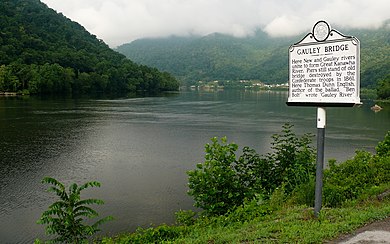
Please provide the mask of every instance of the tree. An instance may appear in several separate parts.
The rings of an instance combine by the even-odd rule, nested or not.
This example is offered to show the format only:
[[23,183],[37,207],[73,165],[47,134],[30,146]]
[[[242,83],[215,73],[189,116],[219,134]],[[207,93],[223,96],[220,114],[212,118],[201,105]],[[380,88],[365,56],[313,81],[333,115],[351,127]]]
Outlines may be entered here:
[[104,204],[103,200],[95,199],[89,199],[81,200],[80,197],[81,191],[90,187],[100,187],[100,183],[96,181],[91,181],[79,186],[75,183],[70,185],[67,192],[64,184],[53,178],[49,177],[45,177],[41,182],[53,185],[48,188],[48,192],[53,192],[61,199],[49,206],[48,210],[44,211],[40,219],[37,223],[46,225],[46,233],[50,235],[57,235],[53,242],[78,243],[82,243],[90,236],[99,231],[99,225],[113,219],[111,216],[103,218],[91,225],[83,224],[84,218],[93,218],[98,216],[98,212],[87,206],[93,204]]
[[390,99],[390,75],[387,75],[383,80],[379,81],[377,88],[377,95],[379,99]]
[[11,92],[17,92],[21,84],[17,76],[13,73],[12,68],[13,67],[3,65],[1,66],[0,67],[0,91]]

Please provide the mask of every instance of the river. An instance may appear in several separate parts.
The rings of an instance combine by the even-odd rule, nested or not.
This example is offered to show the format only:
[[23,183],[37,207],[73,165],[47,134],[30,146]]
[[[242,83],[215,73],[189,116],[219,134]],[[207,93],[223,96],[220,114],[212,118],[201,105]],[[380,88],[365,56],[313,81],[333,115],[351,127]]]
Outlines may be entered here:
[[[102,199],[106,204],[94,208],[103,216],[112,215],[116,220],[103,225],[103,233],[110,234],[133,230],[138,226],[146,227],[151,224],[174,223],[174,212],[180,209],[192,209],[193,200],[187,195],[187,170],[193,169],[197,163],[203,162],[204,146],[213,137],[227,136],[229,142],[236,142],[240,147],[249,146],[262,154],[269,152],[272,134],[280,132],[283,124],[287,122],[293,123],[296,134],[311,133],[316,134],[316,107],[286,107],[287,92],[220,91],[216,92],[188,91],[157,97],[114,99],[87,99],[0,97],[0,242],[5,243],[31,243],[36,238],[45,239],[44,226],[36,224],[41,214],[55,199],[53,195],[45,191],[47,186],[40,183],[44,176],[50,176],[68,184],[74,182],[81,183],[94,180],[101,182],[102,187],[88,189],[82,194],[83,198],[90,197]],[[370,111],[371,101],[363,101],[364,105],[358,108],[327,108],[327,123],[325,147],[325,160],[332,158],[342,161],[352,157],[357,148],[373,152],[376,145],[390,128],[390,111],[385,109],[377,113]]]

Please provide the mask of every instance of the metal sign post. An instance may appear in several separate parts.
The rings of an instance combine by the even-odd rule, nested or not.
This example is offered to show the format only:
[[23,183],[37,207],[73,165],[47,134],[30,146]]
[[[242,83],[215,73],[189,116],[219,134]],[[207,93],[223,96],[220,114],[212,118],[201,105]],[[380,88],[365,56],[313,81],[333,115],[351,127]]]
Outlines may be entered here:
[[328,23],[324,21],[318,21],[314,26],[311,33],[309,33],[300,41],[290,46],[289,51],[289,95],[287,103],[288,106],[310,106],[317,107],[317,158],[315,200],[315,216],[318,216],[321,209],[322,201],[323,172],[324,160],[324,149],[326,118],[326,114],[325,107],[351,107],[360,103],[360,43],[358,39],[352,36],[347,36],[342,34],[336,30],[332,29]]
[[325,108],[318,107],[317,110],[317,150],[316,173],[316,177],[315,196],[315,200],[314,213],[317,218],[318,216],[322,206],[322,198],[323,176],[324,154],[325,135],[326,119],[326,112]]

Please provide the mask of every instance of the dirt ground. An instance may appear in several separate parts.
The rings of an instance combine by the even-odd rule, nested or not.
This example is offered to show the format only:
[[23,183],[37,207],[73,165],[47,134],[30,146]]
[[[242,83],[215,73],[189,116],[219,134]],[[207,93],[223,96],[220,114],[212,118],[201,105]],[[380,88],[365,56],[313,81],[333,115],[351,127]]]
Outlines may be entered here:
[[371,223],[365,226],[358,229],[352,233],[342,236],[335,240],[326,243],[341,243],[348,244],[357,243],[361,244],[382,243],[390,243],[390,217],[383,220]]

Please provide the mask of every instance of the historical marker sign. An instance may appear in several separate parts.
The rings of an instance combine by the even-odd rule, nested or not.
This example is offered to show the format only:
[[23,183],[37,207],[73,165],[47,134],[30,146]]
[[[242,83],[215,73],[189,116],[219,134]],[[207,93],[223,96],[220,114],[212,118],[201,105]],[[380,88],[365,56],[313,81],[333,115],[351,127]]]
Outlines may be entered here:
[[335,30],[331,29],[329,25],[324,21],[320,21],[315,24],[312,33],[308,34],[299,42],[290,46],[289,53],[289,95],[287,104],[295,106],[315,106],[319,107],[340,106],[353,106],[360,103],[360,44],[357,38],[350,36],[346,36]]

